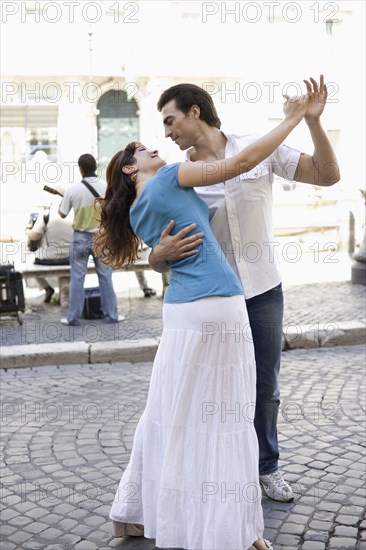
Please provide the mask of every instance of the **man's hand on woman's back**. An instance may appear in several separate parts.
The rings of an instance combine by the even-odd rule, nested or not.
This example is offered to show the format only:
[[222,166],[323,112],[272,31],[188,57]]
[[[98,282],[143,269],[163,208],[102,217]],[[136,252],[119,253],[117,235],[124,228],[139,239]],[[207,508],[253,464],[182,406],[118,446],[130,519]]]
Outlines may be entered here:
[[160,243],[151,251],[149,258],[149,263],[154,270],[162,273],[168,271],[169,268],[166,262],[182,259],[199,253],[197,247],[202,244],[202,241],[204,234],[200,232],[188,237],[186,236],[196,228],[196,224],[194,223],[187,226],[174,235],[171,235],[174,225],[174,221],[172,219],[161,234]]

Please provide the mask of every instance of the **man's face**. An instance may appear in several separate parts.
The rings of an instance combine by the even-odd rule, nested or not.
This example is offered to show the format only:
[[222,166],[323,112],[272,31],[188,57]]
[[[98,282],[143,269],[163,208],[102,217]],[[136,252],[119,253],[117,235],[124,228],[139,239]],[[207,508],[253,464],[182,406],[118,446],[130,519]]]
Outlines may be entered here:
[[176,106],[175,100],[173,99],[164,106],[161,112],[165,131],[165,137],[170,138],[178,145],[181,150],[185,150],[194,145],[195,137],[198,131],[199,109],[194,105],[186,115],[180,110]]

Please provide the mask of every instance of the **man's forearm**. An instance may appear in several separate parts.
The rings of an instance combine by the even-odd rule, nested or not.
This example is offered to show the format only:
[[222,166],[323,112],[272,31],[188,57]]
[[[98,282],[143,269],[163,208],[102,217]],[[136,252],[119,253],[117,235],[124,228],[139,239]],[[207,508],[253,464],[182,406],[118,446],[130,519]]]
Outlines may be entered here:
[[26,228],[25,233],[27,237],[33,241],[37,241],[41,239],[42,236],[43,235],[37,232],[36,232],[29,228]]
[[160,273],[164,273],[169,271],[169,267],[166,261],[159,258],[155,252],[154,254],[154,248],[150,253],[148,259],[148,261],[153,270],[158,272]]
[[307,122],[309,128],[312,140],[314,144],[314,152],[312,158],[313,160],[316,179],[315,183],[321,185],[331,185],[339,181],[340,177],[340,173],[337,159],[332,146],[327,135],[319,120],[318,122]]

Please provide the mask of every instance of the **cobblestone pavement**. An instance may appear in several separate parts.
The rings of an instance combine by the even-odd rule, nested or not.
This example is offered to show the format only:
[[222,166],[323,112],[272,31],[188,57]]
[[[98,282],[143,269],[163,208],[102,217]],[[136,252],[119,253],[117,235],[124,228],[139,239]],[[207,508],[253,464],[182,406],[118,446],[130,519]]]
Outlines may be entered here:
[[[1,372],[3,401],[1,438],[4,452],[2,502],[2,550],[25,549],[61,550],[65,549],[86,550],[118,548],[125,550],[153,550],[155,541],[137,538],[112,539],[108,513],[122,472],[128,462],[136,425],[145,405],[152,363],[134,364],[112,364],[56,366],[27,369],[13,369]],[[289,351],[283,354],[282,375],[282,400],[279,421],[281,466],[287,480],[292,483],[296,496],[294,503],[280,503],[264,498],[265,536],[274,542],[274,550],[366,550],[365,489],[365,408],[364,367],[365,351],[363,346],[344,347]]]
[[[119,312],[127,317],[124,322],[117,324],[107,324],[102,321],[83,321],[80,327],[66,327],[60,324],[60,318],[66,315],[66,309],[54,304],[43,304],[43,297],[28,300],[28,308],[25,313],[23,326],[19,326],[13,321],[0,323],[0,337],[1,345],[10,345],[83,341],[90,343],[101,341],[128,341],[161,336],[162,330],[162,321],[161,317],[162,299],[158,296],[146,300],[138,289],[131,292],[125,292],[118,295]],[[366,287],[359,285],[355,285],[348,281],[342,282],[318,283],[304,285],[290,286],[284,289],[285,301],[285,312],[284,327],[307,324],[320,328],[331,328],[332,323],[347,321],[359,321],[365,319]]]

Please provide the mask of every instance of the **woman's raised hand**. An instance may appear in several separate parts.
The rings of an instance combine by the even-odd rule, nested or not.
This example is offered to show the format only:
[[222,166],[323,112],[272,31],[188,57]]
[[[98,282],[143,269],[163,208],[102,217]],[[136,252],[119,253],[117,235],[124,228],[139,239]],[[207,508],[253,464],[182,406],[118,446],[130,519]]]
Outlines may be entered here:
[[283,108],[284,113],[287,119],[292,121],[296,124],[300,122],[305,115],[307,111],[309,102],[309,92],[307,94],[300,96],[291,97],[287,95],[284,95],[285,101]]

